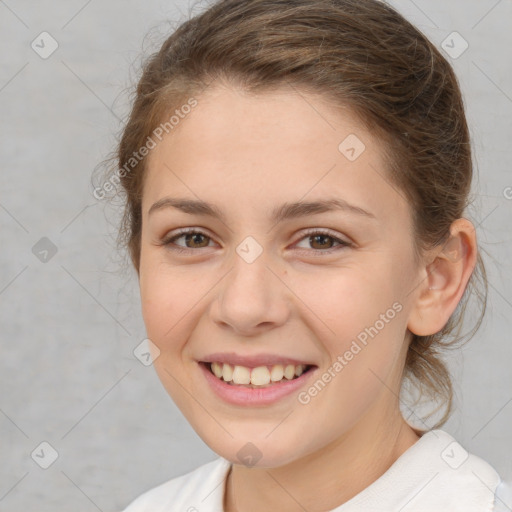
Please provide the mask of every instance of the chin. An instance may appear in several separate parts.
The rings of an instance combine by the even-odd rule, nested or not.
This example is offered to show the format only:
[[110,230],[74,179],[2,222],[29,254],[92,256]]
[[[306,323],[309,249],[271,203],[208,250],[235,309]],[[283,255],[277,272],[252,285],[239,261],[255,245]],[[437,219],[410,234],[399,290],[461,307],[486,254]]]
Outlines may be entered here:
[[275,468],[284,466],[295,461],[304,454],[297,453],[297,443],[286,444],[280,439],[260,439],[256,438],[252,439],[247,435],[242,438],[230,438],[229,441],[219,442],[219,437],[206,438],[202,437],[206,444],[217,454],[234,464],[248,467],[261,468]]

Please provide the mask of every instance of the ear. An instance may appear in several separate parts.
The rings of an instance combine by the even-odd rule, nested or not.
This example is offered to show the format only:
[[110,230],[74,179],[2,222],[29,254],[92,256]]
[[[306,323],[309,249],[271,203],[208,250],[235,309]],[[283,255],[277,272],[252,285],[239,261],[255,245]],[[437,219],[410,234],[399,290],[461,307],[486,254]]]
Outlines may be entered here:
[[420,336],[426,336],[439,332],[446,324],[459,303],[476,264],[477,258],[477,246],[475,229],[472,223],[464,218],[459,218],[453,222],[450,228],[450,236],[447,242],[429,251],[426,258],[427,264],[420,268],[419,278],[421,282],[415,291],[416,298],[413,304],[409,318],[408,329],[413,333]]

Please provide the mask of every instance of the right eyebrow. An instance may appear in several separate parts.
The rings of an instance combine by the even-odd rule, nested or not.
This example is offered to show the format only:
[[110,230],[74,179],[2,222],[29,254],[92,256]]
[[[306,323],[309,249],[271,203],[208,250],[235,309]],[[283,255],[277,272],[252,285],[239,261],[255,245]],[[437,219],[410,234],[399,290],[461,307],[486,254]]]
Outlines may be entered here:
[[182,199],[178,198],[164,197],[153,204],[148,211],[148,216],[155,211],[171,207],[179,210],[185,213],[199,215],[210,216],[221,220],[225,220],[223,213],[218,208],[211,204],[200,200]]

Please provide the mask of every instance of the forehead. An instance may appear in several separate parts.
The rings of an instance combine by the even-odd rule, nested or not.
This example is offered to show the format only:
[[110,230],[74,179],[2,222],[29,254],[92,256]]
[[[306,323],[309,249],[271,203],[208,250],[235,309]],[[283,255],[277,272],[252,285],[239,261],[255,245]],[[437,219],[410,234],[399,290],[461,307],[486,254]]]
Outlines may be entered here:
[[391,210],[401,207],[404,213],[409,207],[387,178],[382,144],[376,137],[365,129],[363,124],[348,107],[335,108],[327,100],[289,87],[252,95],[234,87],[217,86],[198,98],[197,105],[148,155],[142,212],[146,213],[152,204],[166,195],[206,199],[210,198],[226,206],[237,206],[239,214],[245,208],[267,210],[284,201],[294,201],[338,194],[345,199],[369,205],[381,215],[389,215]]

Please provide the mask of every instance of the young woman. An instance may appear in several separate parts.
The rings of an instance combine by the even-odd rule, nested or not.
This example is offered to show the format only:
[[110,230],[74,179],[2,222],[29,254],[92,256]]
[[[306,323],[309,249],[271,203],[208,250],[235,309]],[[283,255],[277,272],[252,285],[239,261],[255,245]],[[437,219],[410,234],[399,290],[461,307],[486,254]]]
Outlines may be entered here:
[[[485,275],[473,225],[464,215],[472,180],[471,148],[460,90],[451,66],[427,38],[387,4],[374,0],[223,0],[179,27],[146,63],[118,152],[118,167],[110,181],[119,180],[126,194],[126,212],[121,230],[139,277],[144,319],[158,377],[189,423],[220,458],[142,494],[125,511],[249,512],[267,510],[322,512],[383,511],[420,512],[505,510],[500,476],[490,464],[465,450],[442,426],[451,412],[452,382],[439,354],[445,344],[458,342],[465,306],[471,295],[485,298]],[[446,409],[433,429],[418,417],[406,421],[399,408],[407,382]]]

